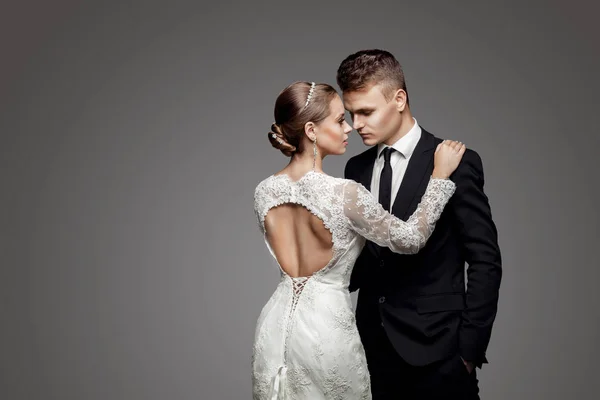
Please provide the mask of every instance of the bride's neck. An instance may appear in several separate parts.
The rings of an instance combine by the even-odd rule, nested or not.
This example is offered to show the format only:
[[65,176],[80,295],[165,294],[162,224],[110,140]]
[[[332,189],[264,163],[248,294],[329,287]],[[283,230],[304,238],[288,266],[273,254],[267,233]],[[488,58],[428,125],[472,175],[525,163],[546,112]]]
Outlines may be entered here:
[[[302,175],[307,172],[313,170],[313,161],[314,157],[312,151],[305,151],[301,153],[294,153],[291,158],[290,162],[286,168],[291,172],[295,174],[300,174]],[[320,155],[321,154],[317,154],[316,161],[314,164],[314,170],[318,172],[323,172],[322,167],[322,159]]]

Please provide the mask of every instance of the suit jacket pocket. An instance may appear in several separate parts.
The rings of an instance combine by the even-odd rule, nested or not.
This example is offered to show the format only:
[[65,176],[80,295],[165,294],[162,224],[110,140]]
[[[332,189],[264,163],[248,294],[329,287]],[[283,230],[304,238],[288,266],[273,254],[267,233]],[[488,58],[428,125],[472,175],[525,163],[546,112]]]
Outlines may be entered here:
[[462,311],[464,308],[464,295],[461,293],[446,293],[442,294],[438,294],[419,297],[415,299],[416,309],[419,314],[433,313],[447,311]]
[[446,293],[419,297],[415,299],[416,309],[419,316],[423,334],[433,340],[437,340],[441,337],[456,331],[459,327],[461,312],[464,308],[464,295],[461,293]]

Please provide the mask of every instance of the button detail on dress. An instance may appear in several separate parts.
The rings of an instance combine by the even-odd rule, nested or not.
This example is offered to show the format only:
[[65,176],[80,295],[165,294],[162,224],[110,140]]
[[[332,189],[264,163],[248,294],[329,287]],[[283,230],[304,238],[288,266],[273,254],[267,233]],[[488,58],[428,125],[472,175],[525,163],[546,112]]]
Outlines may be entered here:
[[383,296],[379,298],[379,302],[380,304],[385,302],[385,297]]
[[385,264],[384,260],[380,260],[380,265],[379,263],[380,267],[383,267]]

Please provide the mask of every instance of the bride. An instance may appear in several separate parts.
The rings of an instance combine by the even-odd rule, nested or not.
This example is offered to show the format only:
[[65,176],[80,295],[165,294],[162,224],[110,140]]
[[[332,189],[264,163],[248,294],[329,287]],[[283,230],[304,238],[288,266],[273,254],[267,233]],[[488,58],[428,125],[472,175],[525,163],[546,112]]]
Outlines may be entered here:
[[292,159],[284,169],[259,183],[254,193],[254,208],[266,245],[279,267],[281,279],[273,294],[261,312],[256,325],[252,364],[253,400],[296,399],[371,399],[370,383],[364,350],[356,326],[348,287],[351,270],[367,239],[394,252],[414,254],[422,248],[430,236],[443,209],[455,190],[455,184],[448,178],[458,165],[466,148],[461,142],[444,141],[436,148],[433,171],[425,193],[416,211],[406,222],[388,213],[362,185],[353,181],[326,175],[322,169],[322,160],[328,155],[345,154],[350,127],[345,120],[343,103],[334,88],[325,84],[297,82],[282,90],[275,103],[275,121],[268,135],[271,144]]

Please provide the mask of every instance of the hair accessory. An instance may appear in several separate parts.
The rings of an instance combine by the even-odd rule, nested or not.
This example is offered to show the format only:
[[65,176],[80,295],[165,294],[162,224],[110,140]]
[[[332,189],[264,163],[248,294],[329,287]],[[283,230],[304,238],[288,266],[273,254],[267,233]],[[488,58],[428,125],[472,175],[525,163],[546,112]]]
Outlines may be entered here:
[[304,107],[305,108],[307,107],[313,95],[315,86],[315,82],[311,82],[311,88],[310,88],[308,96],[305,104]]
[[282,145],[286,143],[279,137],[274,133],[271,134],[273,135],[271,135],[273,139],[274,139]]

